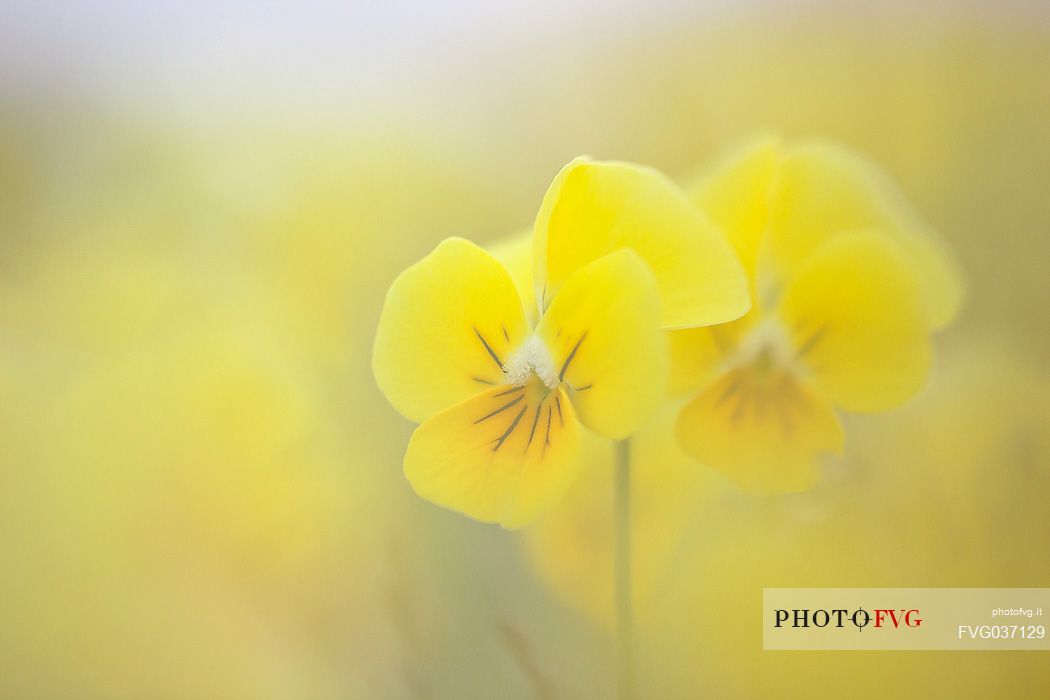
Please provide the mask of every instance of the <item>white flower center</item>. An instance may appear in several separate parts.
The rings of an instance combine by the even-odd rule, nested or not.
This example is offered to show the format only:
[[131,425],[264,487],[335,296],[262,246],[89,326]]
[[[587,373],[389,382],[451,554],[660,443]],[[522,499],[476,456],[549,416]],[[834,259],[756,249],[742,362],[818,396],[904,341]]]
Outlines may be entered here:
[[779,368],[790,368],[794,363],[794,352],[788,338],[786,331],[775,318],[770,317],[762,321],[748,333],[737,349],[735,366],[746,365],[751,365],[759,361],[771,362],[775,366]]
[[511,355],[505,365],[505,371],[509,382],[519,386],[525,385],[533,373],[550,389],[556,388],[559,382],[553,359],[543,342],[533,334]]

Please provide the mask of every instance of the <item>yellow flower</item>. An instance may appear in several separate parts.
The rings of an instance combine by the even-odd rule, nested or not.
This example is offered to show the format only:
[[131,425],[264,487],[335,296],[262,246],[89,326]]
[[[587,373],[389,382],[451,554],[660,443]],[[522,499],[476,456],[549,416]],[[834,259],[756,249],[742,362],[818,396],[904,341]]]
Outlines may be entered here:
[[[420,424],[409,442],[404,462],[405,475],[421,497],[479,520],[513,528],[526,524],[567,491],[578,471],[581,425],[610,440],[629,437],[665,395],[668,366],[664,328],[694,326],[729,321],[748,311],[747,277],[730,249],[710,223],[669,180],[654,171],[633,165],[576,159],[560,172],[545,195],[532,235],[532,274],[512,273],[492,255],[464,239],[450,238],[396,279],[389,290],[379,322],[373,353],[373,370],[380,389],[397,411]],[[536,293],[525,298],[514,284],[531,279]]]
[[945,250],[906,207],[885,176],[855,154],[829,143],[804,143],[787,148],[775,139],[762,139],[729,156],[701,178],[692,190],[693,200],[721,225],[752,277],[755,304],[748,316],[724,326],[671,333],[673,385],[676,390],[699,390],[679,416],[676,435],[686,451],[751,490],[792,491],[808,488],[816,477],[816,457],[821,453],[841,453],[845,436],[835,408],[856,412],[883,411],[903,403],[924,384],[931,358],[930,334],[954,318],[962,296],[960,277]]

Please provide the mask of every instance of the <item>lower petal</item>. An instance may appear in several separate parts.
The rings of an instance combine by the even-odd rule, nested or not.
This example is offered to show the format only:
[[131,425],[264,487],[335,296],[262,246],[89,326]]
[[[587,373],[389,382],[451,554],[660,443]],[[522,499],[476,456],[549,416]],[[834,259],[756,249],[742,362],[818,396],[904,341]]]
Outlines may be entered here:
[[405,475],[421,497],[480,521],[498,523],[506,528],[516,528],[529,523],[564,494],[576,476],[579,460],[580,427],[564,389],[549,392],[536,381],[524,387],[505,385],[485,391],[434,416],[420,425],[412,435],[404,461]]
[[679,443],[686,452],[711,467],[724,473],[744,489],[763,492],[784,492],[801,491],[811,486],[816,478],[817,458],[823,453],[841,453],[844,441],[842,427],[831,405],[810,388],[788,373],[741,367],[724,375],[712,383],[684,407],[678,418],[676,432]]

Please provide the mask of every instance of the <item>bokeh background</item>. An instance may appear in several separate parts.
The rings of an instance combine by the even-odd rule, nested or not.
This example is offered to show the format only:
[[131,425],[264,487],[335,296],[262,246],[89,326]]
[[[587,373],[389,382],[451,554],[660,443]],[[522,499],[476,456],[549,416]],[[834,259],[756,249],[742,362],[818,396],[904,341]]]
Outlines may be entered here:
[[489,242],[529,226],[552,175],[576,154],[640,161],[683,179],[722,148],[758,130],[836,138],[877,158],[956,252],[968,279],[968,301],[956,325],[938,337],[938,367],[925,392],[896,413],[847,420],[847,451],[811,493],[774,497],[744,496],[704,467],[664,452],[658,425],[638,469],[635,566],[640,688],[645,698],[1045,697],[1050,687],[1046,653],[761,653],[760,604],[762,586],[1050,586],[1050,277],[1050,7],[1041,2],[580,2],[148,2],[8,2],[0,8],[0,696],[13,699],[608,698],[613,693],[607,469],[598,462],[567,503],[524,533],[480,525],[416,499],[399,469],[410,427],[380,397],[369,371],[371,340],[385,289],[395,274],[451,234]]

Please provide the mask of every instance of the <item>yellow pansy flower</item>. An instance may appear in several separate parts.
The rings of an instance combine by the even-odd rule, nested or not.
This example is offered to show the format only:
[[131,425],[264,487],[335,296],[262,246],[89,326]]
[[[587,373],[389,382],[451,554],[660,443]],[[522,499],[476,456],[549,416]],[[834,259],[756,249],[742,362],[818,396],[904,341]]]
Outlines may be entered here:
[[671,334],[675,390],[698,392],[679,415],[676,434],[684,450],[751,490],[790,491],[806,489],[816,479],[816,457],[822,453],[841,453],[845,435],[835,409],[857,412],[883,411],[903,403],[923,385],[931,362],[931,333],[951,322],[963,297],[960,276],[946,251],[907,208],[886,177],[858,155],[831,143],[809,142],[788,146],[773,138],[763,138],[730,155],[705,174],[690,190],[695,202],[721,226],[751,275],[755,304],[750,313],[739,321],[712,329],[694,329]]
[[[532,274],[512,273],[496,257],[464,239],[450,238],[396,279],[388,291],[375,338],[372,368],[381,391],[403,416],[421,423],[410,439],[404,462],[404,472],[419,496],[479,520],[513,528],[529,523],[569,488],[579,468],[581,426],[609,439],[626,439],[649,416],[665,393],[668,362],[663,328],[718,323],[739,317],[749,306],[746,275],[731,250],[712,225],[667,178],[652,170],[633,165],[576,159],[560,172],[545,195],[532,235]],[[536,293],[522,296],[515,283],[532,280]]]

